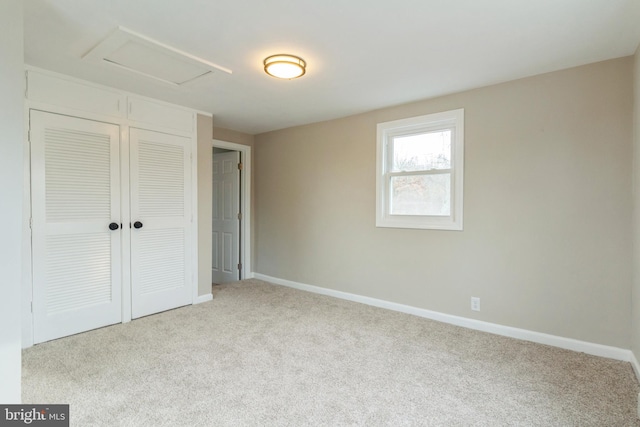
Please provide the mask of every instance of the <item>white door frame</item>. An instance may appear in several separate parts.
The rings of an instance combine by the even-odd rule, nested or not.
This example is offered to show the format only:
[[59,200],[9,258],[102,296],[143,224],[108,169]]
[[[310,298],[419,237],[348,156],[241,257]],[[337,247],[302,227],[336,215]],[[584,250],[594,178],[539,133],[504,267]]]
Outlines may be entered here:
[[[241,216],[238,216],[241,211],[240,169],[241,155],[239,151],[224,150],[214,147],[213,152],[213,174],[212,186],[213,190],[212,231],[212,239],[213,263],[211,271],[212,283],[220,284],[238,281],[240,277],[240,251],[242,246],[240,242],[240,226]],[[232,241],[227,241],[229,236]]]
[[220,148],[241,152],[241,162],[243,165],[240,176],[241,201],[242,211],[242,217],[240,224],[241,241],[240,262],[242,266],[240,273],[240,280],[252,277],[251,250],[251,147],[246,145],[229,142],[220,140],[212,139],[211,144],[211,152],[214,148]]

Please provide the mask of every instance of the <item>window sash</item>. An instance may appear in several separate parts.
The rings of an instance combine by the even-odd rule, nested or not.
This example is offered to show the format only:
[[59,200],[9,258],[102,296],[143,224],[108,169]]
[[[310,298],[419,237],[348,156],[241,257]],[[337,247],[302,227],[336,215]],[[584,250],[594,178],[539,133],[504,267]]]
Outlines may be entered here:
[[452,168],[450,169],[433,169],[427,170],[395,172],[388,172],[385,174],[387,177],[402,176],[411,176],[426,175],[449,174],[453,175],[454,169]]
[[[445,170],[432,170],[416,172],[390,172],[385,175],[385,212],[387,217],[418,218],[446,218],[453,219],[455,212],[455,175],[453,169],[447,169]],[[392,186],[391,182],[394,177],[403,176],[428,176],[431,175],[450,175],[449,202],[449,215],[424,215],[392,214]]]
[[[451,170],[455,168],[456,144],[456,128],[450,124],[444,126],[440,123],[435,125],[427,126],[422,126],[416,129],[391,132],[385,132],[385,150],[384,173],[414,172],[436,170],[442,171],[447,170]],[[451,168],[447,169],[441,169],[437,168],[417,170],[407,171],[401,171],[393,172],[393,167],[395,148],[395,138],[399,138],[434,133],[447,130],[451,132],[450,161]]]
[[[386,122],[377,124],[376,227],[383,227],[417,229],[450,230],[463,230],[463,193],[464,157],[464,109],[457,109],[448,111]],[[450,175],[449,200],[449,215],[407,215],[391,213],[393,192],[392,181],[395,177],[412,177],[441,175],[446,174]],[[446,169],[393,170],[394,158],[394,138],[424,134],[447,130],[451,131],[450,162],[450,167]]]

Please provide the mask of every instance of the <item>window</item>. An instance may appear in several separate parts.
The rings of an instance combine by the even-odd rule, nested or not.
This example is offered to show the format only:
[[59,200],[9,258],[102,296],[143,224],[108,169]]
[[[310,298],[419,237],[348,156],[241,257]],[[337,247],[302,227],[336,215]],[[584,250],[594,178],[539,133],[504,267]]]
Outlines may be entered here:
[[388,227],[453,230],[462,230],[463,196],[464,113],[462,109],[377,124],[377,190],[376,227]]

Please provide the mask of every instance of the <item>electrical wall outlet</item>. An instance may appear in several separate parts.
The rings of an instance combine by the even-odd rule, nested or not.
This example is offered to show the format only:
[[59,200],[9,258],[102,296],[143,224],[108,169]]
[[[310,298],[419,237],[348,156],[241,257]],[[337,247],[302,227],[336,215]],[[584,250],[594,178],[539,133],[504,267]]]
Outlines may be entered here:
[[480,298],[478,297],[471,297],[471,310],[476,311],[480,311]]

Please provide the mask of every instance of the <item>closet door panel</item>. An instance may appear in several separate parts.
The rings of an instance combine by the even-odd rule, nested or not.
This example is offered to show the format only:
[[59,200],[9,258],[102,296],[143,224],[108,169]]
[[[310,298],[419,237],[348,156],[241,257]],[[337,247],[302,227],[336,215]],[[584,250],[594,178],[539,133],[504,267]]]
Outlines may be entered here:
[[[116,125],[32,110],[30,114],[30,127],[32,158],[33,280],[34,342],[41,342],[120,322],[122,318],[121,301],[121,257],[119,155],[119,127]],[[108,227],[112,223],[118,224],[118,229],[112,230]]]
[[132,317],[136,318],[192,303],[190,277],[190,232],[191,222],[190,199],[191,162],[190,157],[191,140],[188,138],[140,129],[132,128],[130,132],[131,220],[131,261]]

